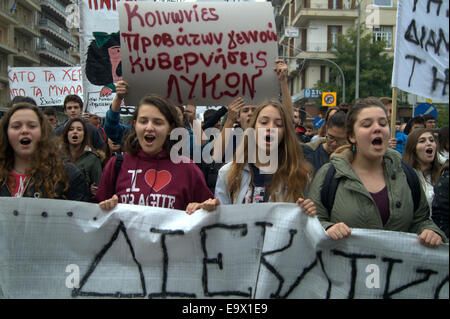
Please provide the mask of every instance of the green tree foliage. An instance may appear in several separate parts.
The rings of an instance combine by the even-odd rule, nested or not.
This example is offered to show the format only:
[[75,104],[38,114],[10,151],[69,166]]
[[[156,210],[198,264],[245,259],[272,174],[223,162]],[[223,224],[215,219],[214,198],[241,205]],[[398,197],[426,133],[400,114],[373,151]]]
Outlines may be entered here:
[[450,125],[449,124],[449,108],[448,104],[446,105],[437,105],[438,116],[436,122],[436,127],[439,128]]
[[[379,97],[392,95],[391,82],[393,63],[393,58],[388,56],[384,51],[385,42],[379,41],[372,43],[372,34],[368,34],[360,38],[360,80],[359,91],[360,98],[375,96]],[[354,28],[350,28],[346,35],[340,36],[338,43],[334,48],[335,57],[334,61],[340,66],[344,73],[346,82],[346,102],[351,104],[355,103],[356,70],[357,30]],[[338,103],[342,103],[342,80],[338,69],[330,64],[330,79],[337,79],[328,83],[318,81],[315,88],[324,91],[336,91],[338,94]]]

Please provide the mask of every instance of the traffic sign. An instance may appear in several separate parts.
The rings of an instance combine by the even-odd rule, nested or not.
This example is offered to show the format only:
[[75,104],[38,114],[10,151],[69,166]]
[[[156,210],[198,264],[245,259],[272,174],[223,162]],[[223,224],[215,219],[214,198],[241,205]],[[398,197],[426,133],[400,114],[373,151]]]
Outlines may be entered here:
[[414,112],[413,116],[423,115],[427,114],[431,114],[436,120],[438,113],[437,115],[437,110],[435,106],[433,104],[427,103],[421,103],[414,108]]
[[322,95],[322,106],[324,106],[331,107],[336,106],[336,92],[323,92]]
[[324,119],[321,117],[316,117],[313,122],[313,125],[317,128],[321,128],[321,127],[324,123]]

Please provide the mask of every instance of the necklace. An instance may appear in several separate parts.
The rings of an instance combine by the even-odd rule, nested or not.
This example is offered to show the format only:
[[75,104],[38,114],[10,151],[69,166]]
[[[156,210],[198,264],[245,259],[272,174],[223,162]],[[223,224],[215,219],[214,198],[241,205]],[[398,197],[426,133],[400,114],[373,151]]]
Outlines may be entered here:
[[16,169],[13,168],[13,170],[16,174],[23,175],[27,172],[24,171],[20,171]]

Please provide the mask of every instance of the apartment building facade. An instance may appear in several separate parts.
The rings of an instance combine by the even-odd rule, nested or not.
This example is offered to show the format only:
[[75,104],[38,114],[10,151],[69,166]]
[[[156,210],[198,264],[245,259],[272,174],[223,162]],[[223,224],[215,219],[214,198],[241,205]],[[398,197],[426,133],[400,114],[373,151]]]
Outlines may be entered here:
[[[356,27],[359,19],[363,28],[362,32],[366,34],[371,32],[373,41],[385,40],[386,44],[385,50],[386,54],[393,55],[395,46],[395,31],[397,0],[273,0],[275,11],[275,19],[279,33],[279,55],[284,56],[289,63],[289,81],[294,104],[304,109],[303,115],[310,120],[319,114],[326,112],[326,108],[319,108],[315,107],[316,99],[321,99],[321,93],[313,89],[318,82],[330,82],[330,69],[339,67],[326,61],[335,59],[333,51],[333,44],[337,44],[340,35],[346,33],[350,27]],[[358,3],[360,3],[360,16],[358,12]],[[338,78],[338,83],[342,83],[342,79]]]
[[79,48],[79,37],[77,29],[67,30],[66,20],[70,12],[66,11],[67,6],[74,2],[71,0],[1,0],[0,5],[0,106],[3,110],[10,99],[7,67],[63,66],[78,65],[80,61]]

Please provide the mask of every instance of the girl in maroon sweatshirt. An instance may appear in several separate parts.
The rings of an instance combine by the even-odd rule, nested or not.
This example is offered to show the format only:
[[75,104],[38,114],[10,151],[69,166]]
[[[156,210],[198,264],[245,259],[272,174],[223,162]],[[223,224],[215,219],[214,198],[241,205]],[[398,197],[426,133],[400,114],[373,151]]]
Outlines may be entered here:
[[185,157],[170,153],[172,146],[179,141],[170,140],[170,134],[173,129],[182,126],[178,119],[176,107],[172,102],[156,94],[151,94],[142,98],[133,115],[133,126],[125,143],[126,152],[123,156],[123,161],[115,184],[116,168],[115,170],[116,157],[112,157],[105,166],[96,195],[93,200],[98,203],[102,209],[109,210],[115,207],[119,203],[151,206],[181,210],[185,210],[189,202],[201,202],[213,196],[207,186],[202,173],[195,163]]

